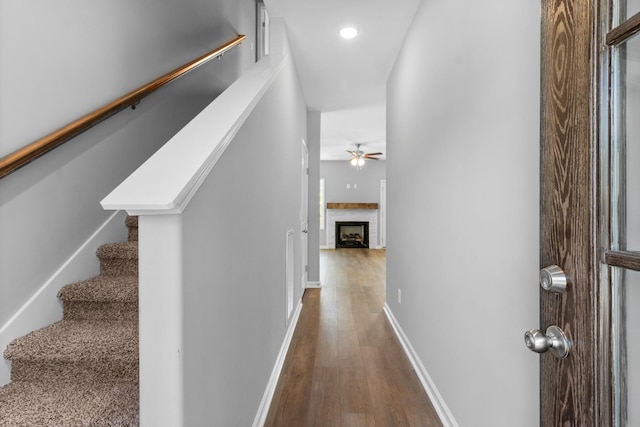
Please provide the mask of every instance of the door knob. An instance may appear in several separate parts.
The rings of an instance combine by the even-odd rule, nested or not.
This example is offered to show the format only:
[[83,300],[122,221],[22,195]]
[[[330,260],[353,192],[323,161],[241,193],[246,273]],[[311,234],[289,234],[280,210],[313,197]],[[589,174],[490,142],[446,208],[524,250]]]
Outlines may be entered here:
[[532,351],[538,353],[543,353],[549,351],[556,357],[562,359],[566,358],[570,350],[571,344],[563,330],[557,326],[553,325],[548,327],[545,333],[537,329],[533,329],[526,332],[524,338],[526,346]]
[[560,293],[565,293],[567,288],[567,284],[568,280],[564,272],[561,268],[556,265],[552,265],[547,267],[540,270],[539,277],[539,281],[542,288],[549,291]]

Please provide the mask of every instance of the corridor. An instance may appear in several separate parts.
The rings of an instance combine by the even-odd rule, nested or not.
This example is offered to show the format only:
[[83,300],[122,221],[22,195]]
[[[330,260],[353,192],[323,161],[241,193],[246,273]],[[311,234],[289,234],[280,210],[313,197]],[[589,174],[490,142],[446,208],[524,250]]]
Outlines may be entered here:
[[364,249],[320,250],[320,269],[321,289],[307,289],[303,299],[303,307],[265,425],[270,427],[291,426],[330,426],[340,427],[363,426],[395,427],[404,426],[442,426],[383,311],[385,296],[385,251]]

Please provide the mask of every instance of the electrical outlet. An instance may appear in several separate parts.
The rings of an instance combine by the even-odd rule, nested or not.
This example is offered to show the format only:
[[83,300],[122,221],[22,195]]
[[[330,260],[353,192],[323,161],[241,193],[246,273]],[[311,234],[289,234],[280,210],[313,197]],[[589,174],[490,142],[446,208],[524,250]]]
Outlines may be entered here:
[[350,189],[351,185],[350,184],[346,184],[346,188],[349,189]]
[[403,303],[402,302],[402,296],[401,289],[396,290],[398,291],[397,299],[399,304]]
[[356,189],[357,189],[357,184],[353,184],[353,188]]

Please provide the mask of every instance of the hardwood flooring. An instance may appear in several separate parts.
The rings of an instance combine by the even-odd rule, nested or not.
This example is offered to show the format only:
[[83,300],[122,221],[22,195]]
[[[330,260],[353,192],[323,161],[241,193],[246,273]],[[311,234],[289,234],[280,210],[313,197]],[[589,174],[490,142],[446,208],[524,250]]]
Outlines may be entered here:
[[272,427],[288,426],[303,427],[317,426],[348,427],[389,427],[412,426],[437,427],[442,426],[431,404],[383,311],[385,299],[385,273],[386,263],[384,250],[352,249],[320,250],[320,271],[321,289],[308,289],[303,298],[303,308],[282,371],[265,425]]

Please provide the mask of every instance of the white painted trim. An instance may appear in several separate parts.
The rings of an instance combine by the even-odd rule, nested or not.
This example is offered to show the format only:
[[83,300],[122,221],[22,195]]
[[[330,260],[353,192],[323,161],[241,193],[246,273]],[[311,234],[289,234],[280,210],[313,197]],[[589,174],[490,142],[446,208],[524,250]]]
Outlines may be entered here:
[[300,225],[300,272],[301,276],[299,285],[301,290],[306,289],[308,277],[308,248],[309,236],[308,232],[309,226],[308,200],[309,184],[309,150],[306,141],[302,137],[301,144],[301,187]]
[[[106,197],[102,200],[101,204],[105,210],[126,210],[131,215],[161,215],[182,213],[223,153],[284,66],[287,61],[287,55],[281,56],[267,56],[246,72],[192,120],[132,174]],[[177,163],[180,167],[174,168]]]
[[307,289],[312,288],[320,288],[321,286],[321,282],[319,281],[307,281],[306,283],[306,287]]
[[459,426],[436,386],[411,344],[408,338],[403,331],[392,312],[389,306],[385,302],[384,311],[402,346],[431,402],[435,409],[444,427],[459,427]]
[[320,245],[320,249],[336,249],[334,248],[333,248],[327,245]]
[[255,427],[260,427],[264,426],[266,419],[284,363],[290,345],[293,337],[293,334],[297,325],[302,308],[302,300],[299,300],[298,304],[288,328],[277,358],[264,394],[252,426]]
[[[43,327],[62,319],[62,305],[57,297],[58,292],[65,285],[89,278],[99,274],[99,262],[96,256],[96,250],[100,245],[121,240],[126,237],[126,228],[124,222],[124,212],[119,211],[113,213],[46,281],[28,300],[0,329],[0,349],[4,349],[11,341],[32,331]],[[10,382],[10,364],[6,359],[0,368],[0,386]]]

